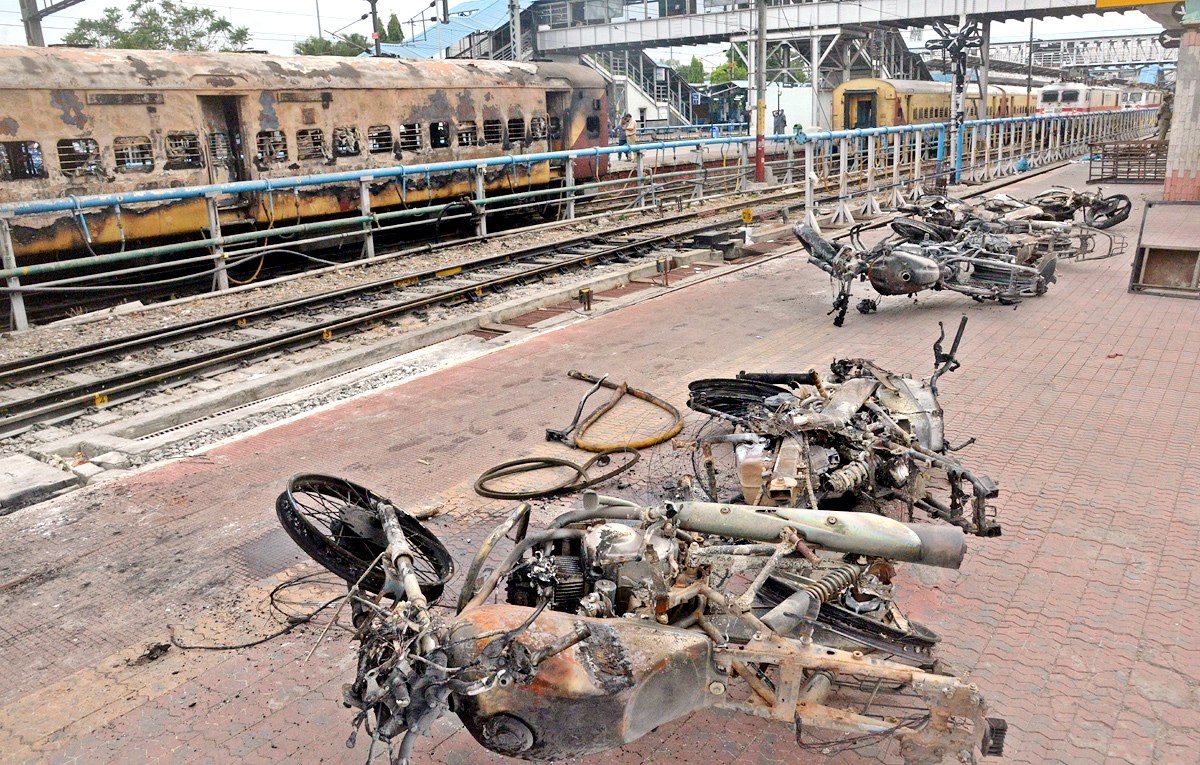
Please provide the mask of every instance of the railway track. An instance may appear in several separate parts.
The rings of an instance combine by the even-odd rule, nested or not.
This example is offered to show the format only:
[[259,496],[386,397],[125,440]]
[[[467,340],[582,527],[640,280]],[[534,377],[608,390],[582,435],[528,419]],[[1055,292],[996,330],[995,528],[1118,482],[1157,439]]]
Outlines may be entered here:
[[[686,213],[635,222],[594,233],[322,293],[24,359],[0,364],[0,390],[31,390],[30,395],[0,403],[0,440],[21,434],[36,425],[64,422],[97,407],[114,406],[183,381],[341,338],[431,306],[478,299],[528,281],[590,265],[647,256],[697,234],[740,224],[738,217],[718,218],[721,213],[745,207],[741,200],[696,213]],[[768,220],[803,192],[800,188],[757,197],[754,202],[757,216]],[[963,198],[979,196],[1055,168],[1051,166],[970,190]],[[706,222],[665,233],[638,234],[692,220],[702,214]],[[216,341],[221,347],[197,350],[194,346],[202,340]],[[114,359],[134,367],[112,373]],[[100,376],[89,377],[88,370],[101,369]],[[258,336],[247,338],[247,330],[258,330]],[[456,239],[445,246],[464,244]]]
[[[345,337],[374,326],[435,305],[474,300],[535,280],[593,265],[647,257],[699,233],[741,224],[737,217],[708,217],[701,223],[659,234],[656,230],[696,219],[694,212],[622,225],[613,229],[372,282],[60,351],[0,364],[0,390],[21,390],[29,395],[0,404],[0,439],[17,435],[40,423],[51,424],[66,421],[97,407],[114,406],[181,381]],[[763,208],[764,203],[782,203],[799,193],[791,191],[761,197],[754,202],[761,218],[778,214],[778,208]],[[744,206],[741,202],[722,205],[704,212],[707,217]]]
[[[50,322],[76,313],[110,308],[127,298],[134,297],[151,302],[168,299],[182,290],[185,294],[202,294],[211,280],[211,259],[202,258],[197,262],[158,272],[151,287],[119,278],[94,291],[49,292],[26,304],[27,317],[35,323]],[[483,236],[473,234],[474,223],[471,214],[454,214],[425,221],[414,229],[375,231],[376,247],[417,251],[423,247],[441,248],[489,241],[497,235],[517,234],[540,228],[544,223],[531,221],[538,216],[527,210],[514,212],[515,218],[506,218],[502,208],[491,217],[492,234]],[[295,253],[285,249],[262,253],[263,260],[251,255],[241,264],[230,268],[231,279],[244,278],[247,282],[303,273],[311,269],[313,261],[323,262],[345,256],[348,247],[329,246]],[[597,195],[578,198],[575,203],[578,217],[628,210],[640,193],[636,188],[614,187]],[[694,182],[675,179],[650,194],[657,199],[673,200],[683,192],[687,195],[694,190]],[[709,195],[730,193],[731,180],[722,175],[704,182],[705,192]],[[631,184],[636,183],[636,177],[611,172],[603,181],[624,180]],[[0,300],[0,326],[9,322],[9,306]],[[225,255],[235,263],[243,258],[238,249],[228,248]],[[713,170],[725,172],[714,161]],[[360,232],[352,231],[347,236],[354,238]],[[677,166],[670,165],[664,169],[672,172]],[[232,226],[226,233],[239,233]],[[28,285],[37,288],[36,279]],[[735,177],[731,185],[739,185]]]

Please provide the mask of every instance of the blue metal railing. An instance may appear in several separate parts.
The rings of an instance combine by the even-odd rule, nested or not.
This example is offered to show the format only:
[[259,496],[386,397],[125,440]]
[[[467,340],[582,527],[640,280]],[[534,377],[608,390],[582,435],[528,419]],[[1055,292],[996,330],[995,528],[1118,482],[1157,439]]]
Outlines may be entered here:
[[[25,320],[18,304],[24,290],[16,279],[33,273],[144,258],[156,251],[148,248],[22,267],[16,265],[9,221],[16,216],[56,214],[77,216],[85,226],[84,212],[147,203],[208,198],[210,220],[216,215],[214,200],[216,196],[287,190],[331,184],[359,184],[365,197],[370,182],[392,179],[405,190],[409,179],[424,178],[427,183],[434,174],[468,171],[476,174],[476,196],[469,204],[486,229],[487,207],[537,197],[531,204],[562,204],[571,218],[580,192],[611,193],[637,185],[636,206],[644,206],[646,196],[667,187],[684,188],[691,183],[696,199],[702,196],[704,184],[712,182],[712,173],[699,162],[693,171],[643,172],[643,161],[652,153],[709,147],[739,147],[739,163],[720,168],[728,192],[728,179],[737,178],[736,190],[750,164],[748,148],[755,136],[727,136],[642,143],[377,168],[176,188],[166,188],[0,204],[0,279],[5,279],[19,328]],[[807,216],[815,211],[814,183],[821,182],[839,204],[839,215],[850,217],[846,207],[848,199],[891,191],[894,206],[899,190],[942,177],[960,181],[965,173],[987,175],[1012,171],[995,168],[1020,156],[1034,166],[1083,153],[1091,140],[1135,137],[1153,128],[1154,108],[1080,115],[1033,116],[966,121],[957,132],[946,123],[771,135],[776,157],[786,151],[786,158],[767,162],[782,183],[791,183],[797,166],[796,148],[805,146],[802,178]],[[488,168],[532,166],[542,163],[630,152],[639,155],[638,176],[576,185],[568,172],[565,187],[487,196],[482,182]],[[406,209],[402,212],[371,212],[369,198],[364,198],[362,214],[311,226],[359,226],[358,233],[373,253],[373,228],[383,219],[418,214],[423,208]],[[251,232],[222,237],[218,221],[210,221],[211,235],[190,245],[193,249],[209,248],[216,263],[225,260],[223,247],[273,233]],[[443,215],[457,202],[435,203],[428,208]],[[746,123],[723,123],[695,128],[740,129]],[[948,163],[947,148],[953,140],[953,163]],[[649,135],[679,128],[649,128]],[[294,227],[297,233],[310,231],[307,225]],[[275,227],[274,234],[291,230]]]

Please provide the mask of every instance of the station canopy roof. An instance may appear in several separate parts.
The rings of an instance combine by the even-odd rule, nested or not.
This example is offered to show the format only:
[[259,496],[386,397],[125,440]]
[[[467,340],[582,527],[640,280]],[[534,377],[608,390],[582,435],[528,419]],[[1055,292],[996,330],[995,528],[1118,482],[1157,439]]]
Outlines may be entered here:
[[[451,7],[449,23],[431,23],[426,29],[409,40],[398,44],[380,44],[383,54],[406,58],[436,58],[438,54],[440,25],[440,44],[444,50],[474,33],[495,31],[509,22],[509,0],[468,0]],[[523,11],[534,4],[535,0],[520,0],[520,6]],[[435,9],[429,8],[430,18],[435,13]]]

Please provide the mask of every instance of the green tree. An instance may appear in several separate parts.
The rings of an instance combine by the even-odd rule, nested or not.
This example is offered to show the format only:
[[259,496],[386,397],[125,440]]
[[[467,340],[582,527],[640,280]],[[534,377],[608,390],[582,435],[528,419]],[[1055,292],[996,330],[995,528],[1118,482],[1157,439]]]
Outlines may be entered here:
[[400,21],[394,12],[392,13],[385,27],[381,32],[381,43],[398,44],[404,42],[405,37],[403,31]]
[[63,37],[63,42],[68,45],[124,49],[209,51],[217,49],[228,51],[244,50],[250,40],[250,33],[247,27],[234,27],[232,23],[209,8],[186,6],[173,0],[134,0],[124,12],[119,8],[107,8],[99,19],[80,19],[73,30]]
[[725,63],[713,70],[710,80],[711,84],[718,84],[728,82],[734,80],[745,80],[749,77],[745,68],[731,63]]
[[370,52],[374,50],[373,44],[362,34],[356,33],[337,40],[331,40],[315,36],[311,36],[294,44],[293,52],[297,55],[346,56],[352,57],[357,56],[364,52]]
[[[768,72],[773,81],[777,78],[779,72],[786,70],[799,83],[807,83],[806,68],[804,62],[798,58],[792,59],[790,52],[786,46],[780,46],[768,55]],[[728,73],[717,74],[723,67],[714,70],[712,83],[748,79],[748,73],[742,62],[748,54],[746,43],[735,43],[726,50]]]
[[702,62],[694,55],[690,62],[685,65],[680,64],[674,67],[676,72],[689,83],[694,84],[700,84],[704,82],[705,78],[705,71]]

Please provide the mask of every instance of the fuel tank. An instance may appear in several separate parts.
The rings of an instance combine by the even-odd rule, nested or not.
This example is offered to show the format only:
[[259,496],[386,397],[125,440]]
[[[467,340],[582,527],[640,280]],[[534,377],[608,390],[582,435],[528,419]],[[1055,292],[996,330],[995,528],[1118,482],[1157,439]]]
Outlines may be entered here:
[[[592,632],[588,638],[542,662],[531,684],[498,685],[475,696],[455,695],[453,709],[481,745],[499,754],[531,760],[559,760],[598,752],[628,744],[663,724],[710,705],[709,681],[716,677],[712,669],[710,641],[700,633],[663,626],[640,619],[598,619],[545,610],[517,640],[532,652],[572,633],[582,623]],[[451,626],[450,666],[459,668],[476,660],[498,633],[518,627],[533,611],[527,607],[493,603],[460,614]]]
[[882,295],[900,295],[911,294],[931,288],[937,284],[941,277],[941,272],[937,263],[932,259],[920,254],[903,250],[901,245],[888,254],[873,261],[868,268],[867,275],[873,287]]

